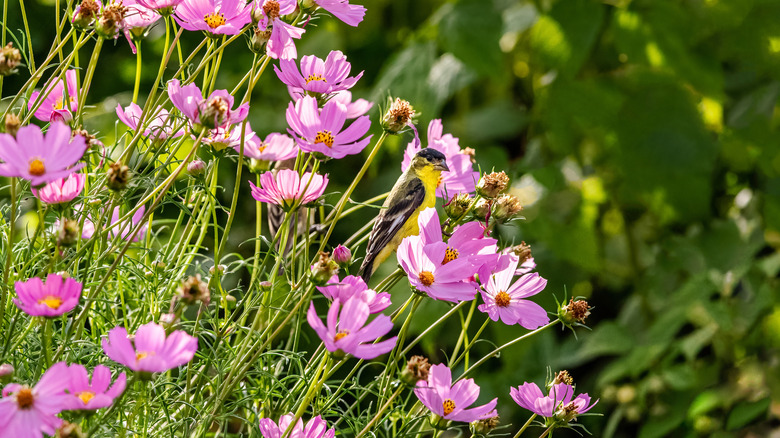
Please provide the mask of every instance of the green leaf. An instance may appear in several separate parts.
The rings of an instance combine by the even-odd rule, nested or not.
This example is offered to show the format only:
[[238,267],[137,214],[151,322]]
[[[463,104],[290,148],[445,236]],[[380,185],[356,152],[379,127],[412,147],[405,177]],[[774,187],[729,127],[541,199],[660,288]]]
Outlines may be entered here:
[[582,339],[582,346],[579,350],[576,355],[579,360],[584,361],[601,356],[623,354],[631,350],[635,346],[635,341],[632,336],[628,333],[624,327],[612,321],[607,321],[598,325],[589,333],[584,333],[580,335]]
[[394,97],[399,97],[409,101],[418,112],[427,113],[437,113],[436,97],[426,81],[420,79],[428,77],[434,63],[436,49],[434,44],[430,42],[412,43],[394,56],[386,65],[375,85],[371,100],[375,102],[384,102],[388,94]]
[[761,416],[767,413],[772,399],[768,397],[755,402],[743,402],[736,405],[729,414],[726,426],[728,430],[737,430],[747,425]]
[[493,7],[491,2],[485,2],[478,0],[465,0],[453,4],[447,3],[436,13],[439,18],[439,40],[443,49],[450,52],[479,74],[495,77],[501,73],[502,69],[497,67],[503,63],[503,58],[499,45],[499,40],[502,34],[502,18],[500,13]]

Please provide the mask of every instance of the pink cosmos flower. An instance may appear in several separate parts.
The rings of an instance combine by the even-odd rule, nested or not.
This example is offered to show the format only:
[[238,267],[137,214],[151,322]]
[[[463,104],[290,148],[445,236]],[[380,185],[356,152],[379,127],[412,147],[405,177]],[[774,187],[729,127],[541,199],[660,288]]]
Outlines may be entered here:
[[[136,227],[143,217],[145,212],[145,206],[141,206],[133,215],[130,222],[122,224],[109,230],[109,238],[113,239],[118,236],[123,240],[127,241]],[[144,238],[147,231],[148,225],[144,224],[139,231],[132,239],[133,242],[139,242]],[[111,223],[112,225],[118,222],[120,218],[120,207],[116,206],[112,212]]]
[[425,245],[420,236],[409,236],[402,241],[397,251],[398,262],[407,274],[409,281],[413,287],[434,299],[455,302],[474,300],[477,290],[475,285],[468,280],[476,270],[468,258],[457,258],[447,261],[447,244],[442,241]]
[[213,35],[236,35],[242,32],[243,28],[251,21],[251,8],[246,5],[246,0],[184,0],[177,7],[173,16],[177,23],[185,29],[192,31],[206,31]]
[[20,281],[15,282],[15,288],[18,298],[13,300],[17,307],[29,315],[34,316],[57,317],[72,310],[78,304],[82,290],[82,284],[71,278],[64,278],[57,274],[52,273],[47,276],[45,284],[39,277],[31,278],[24,282]]
[[122,4],[127,8],[122,25],[123,33],[127,40],[134,55],[137,51],[134,41],[142,39],[146,32],[148,27],[155,23],[161,17],[153,9],[144,5],[138,0],[122,0]]
[[349,25],[355,27],[363,20],[366,10],[366,8],[361,5],[351,5],[348,0],[314,0],[317,4],[340,20]]
[[[181,87],[178,79],[173,79],[168,84],[168,94],[174,106],[178,109],[195,124],[200,124],[210,129],[219,128],[224,128],[229,125],[235,125],[243,121],[248,114],[249,107],[248,103],[242,104],[236,110],[231,109],[234,103],[233,97],[225,90],[215,90],[207,100],[203,98],[201,91],[194,83]],[[179,8],[183,7],[186,3],[182,3]]]
[[67,392],[70,397],[70,402],[67,410],[94,410],[110,406],[113,402],[124,390],[126,386],[126,374],[122,371],[111,386],[111,372],[109,368],[103,365],[98,365],[94,368],[91,381],[88,372],[84,366],[78,364],[74,364],[69,367],[70,377],[65,383]]
[[[470,193],[475,191],[475,186],[480,177],[479,172],[473,170],[473,165],[471,161],[471,156],[461,149],[457,138],[449,134],[442,135],[443,128],[440,118],[430,121],[427,134],[428,146],[441,152],[446,156],[446,163],[450,172],[443,173],[437,189],[437,196],[443,198],[450,197],[458,193]],[[402,170],[405,171],[409,166],[414,155],[422,149],[418,141],[412,141],[407,146],[402,164]]]
[[353,103],[352,98],[352,93],[346,89],[333,94],[329,100],[339,102],[347,107],[347,119],[353,119],[366,114],[373,105],[373,103],[361,98],[357,99]]
[[366,325],[370,310],[368,305],[359,297],[353,297],[343,302],[339,298],[333,301],[327,315],[327,327],[320,321],[312,301],[307,316],[307,320],[323,342],[327,350],[339,356],[350,354],[358,358],[366,360],[373,359],[392,350],[396,344],[397,336],[381,342],[373,343],[379,338],[388,334],[394,326],[389,316],[379,315],[372,321]]
[[572,400],[574,392],[574,388],[570,385],[563,383],[555,384],[550,388],[549,395],[545,396],[536,384],[527,382],[517,388],[510,388],[510,395],[515,402],[522,407],[538,415],[549,418],[555,416],[570,421],[578,415],[586,412],[592,408],[598,401],[591,404],[591,399],[589,395],[585,393],[579,395]]
[[[209,131],[208,136],[203,138],[202,142],[211,146],[214,150],[219,151],[229,147],[240,150],[241,142],[242,124],[240,124],[214,129]],[[258,142],[257,136],[248,122],[244,130],[244,148],[246,149],[248,144]]]
[[294,169],[281,169],[276,172],[265,172],[260,177],[260,187],[255,186],[250,180],[251,191],[253,198],[258,201],[279,205],[285,210],[289,210],[294,207],[316,201],[324,192],[329,180],[327,176],[315,173],[307,172],[301,177]]
[[[335,438],[335,430],[332,428],[328,429],[325,421],[318,415],[310,420],[304,427],[303,420],[299,419],[291,430],[286,436],[290,438]],[[261,435],[265,438],[281,438],[287,430],[295,417],[293,414],[286,414],[280,418],[278,426],[273,420],[266,418],[260,419],[259,426]]]
[[171,11],[184,0],[136,0],[138,4],[147,8],[161,12]]
[[495,409],[497,402],[496,398],[484,405],[472,408],[466,409],[476,401],[480,392],[480,387],[474,383],[474,379],[464,379],[452,384],[452,377],[450,368],[443,364],[437,364],[430,367],[427,381],[419,380],[414,391],[419,400],[433,413],[447,420],[471,423],[476,420],[497,416]]
[[[497,248],[497,240],[484,236],[484,227],[478,222],[469,222],[457,227],[447,241],[447,246],[442,264],[446,264],[453,260],[465,257],[473,264],[477,271],[484,265],[493,266],[498,261]],[[443,238],[440,220],[435,208],[427,208],[418,215],[418,224],[423,245],[442,242]]]
[[351,70],[351,64],[347,61],[347,57],[340,51],[331,51],[325,61],[313,55],[308,55],[301,58],[300,63],[300,72],[294,60],[284,59],[280,60],[279,67],[274,66],[274,70],[281,81],[287,85],[291,94],[302,95],[306,93],[313,94],[329,94],[352,88],[362,75],[363,71],[353,77],[348,77]]
[[337,101],[328,101],[320,112],[315,98],[311,96],[305,96],[294,104],[290,103],[285,116],[291,128],[287,130],[296,140],[300,148],[306,152],[318,152],[329,157],[339,159],[345,156],[360,153],[371,140],[372,135],[360,140],[369,130],[371,124],[368,116],[362,116],[358,118],[347,128],[343,129],[347,114],[347,107]]
[[294,0],[254,0],[253,2],[256,18],[259,14],[258,28],[260,32],[270,33],[266,47],[266,52],[268,56],[274,59],[293,59],[297,58],[297,51],[293,39],[300,39],[305,30],[284,22],[280,17],[294,12],[298,3]]
[[[290,159],[296,157],[299,150],[294,140],[286,135],[278,133],[271,133],[263,140],[256,136],[246,142],[244,146],[244,155],[250,158],[261,161],[280,161]],[[239,152],[239,147],[234,146],[235,150]]]
[[116,327],[110,330],[107,338],[103,339],[102,346],[106,355],[113,360],[126,366],[134,371],[149,372],[163,372],[187,363],[191,361],[198,347],[197,338],[193,337],[181,330],[177,330],[166,336],[165,328],[161,325],[150,322],[139,327],[131,341],[125,327]]
[[338,300],[345,302],[354,296],[358,297],[368,305],[371,314],[380,313],[392,304],[390,294],[386,292],[379,293],[369,288],[361,277],[351,275],[346,277],[341,282],[336,274],[329,281],[329,285],[316,287],[323,295],[332,300]]
[[542,307],[531,301],[523,299],[542,292],[548,282],[537,273],[523,275],[515,283],[511,284],[516,271],[519,260],[515,255],[502,255],[499,264],[506,267],[492,274],[484,286],[484,290],[480,292],[485,303],[478,306],[478,310],[487,313],[491,320],[496,321],[500,320],[509,325],[519,324],[528,329],[533,330],[546,324],[550,321],[547,313]]
[[21,127],[18,131],[16,137],[4,133],[0,134],[0,160],[4,163],[0,163],[0,176],[20,177],[30,181],[31,186],[36,187],[67,176],[84,166],[84,163],[76,164],[83,156],[88,146],[83,137],[79,136],[71,137],[71,129],[63,123],[53,122],[45,136],[39,127],[32,125]]
[[78,108],[78,101],[77,74],[76,70],[68,70],[65,75],[65,82],[58,80],[52,84],[45,88],[43,92],[37,91],[33,91],[28,102],[28,109],[31,111],[40,98],[44,99],[34,114],[35,117],[44,122],[62,121],[67,122],[73,119],[72,114],[76,112]]
[[3,397],[0,401],[0,438],[43,438],[43,433],[54,435],[57,428],[61,426],[62,420],[56,415],[68,408],[70,395],[64,392],[64,387],[70,376],[70,371],[66,362],[58,362],[51,366],[43,375],[33,388],[15,383],[6,385],[1,392]]
[[[166,139],[179,137],[184,134],[184,130],[173,131],[173,120],[167,110],[161,107],[159,107],[152,112],[151,120],[148,119],[144,121],[143,125],[144,130],[143,135],[148,138],[154,143],[163,143]],[[130,103],[130,105],[123,109],[119,103],[116,108],[116,113],[120,121],[136,132],[139,128],[138,123],[141,119],[143,111],[141,107],[134,103]]]
[[32,194],[46,204],[55,204],[66,203],[71,201],[80,194],[84,187],[86,179],[86,175],[75,171],[66,178],[61,178],[50,182],[39,189],[32,187]]

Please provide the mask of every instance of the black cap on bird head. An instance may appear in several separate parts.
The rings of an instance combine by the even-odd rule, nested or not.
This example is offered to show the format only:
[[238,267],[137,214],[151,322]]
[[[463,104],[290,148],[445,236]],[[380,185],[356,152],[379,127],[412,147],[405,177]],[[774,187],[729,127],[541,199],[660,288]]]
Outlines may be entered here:
[[442,171],[450,171],[446,163],[446,156],[438,150],[431,148],[422,148],[415,156],[412,161],[413,165],[418,166],[423,166],[429,164],[434,166],[434,169]]

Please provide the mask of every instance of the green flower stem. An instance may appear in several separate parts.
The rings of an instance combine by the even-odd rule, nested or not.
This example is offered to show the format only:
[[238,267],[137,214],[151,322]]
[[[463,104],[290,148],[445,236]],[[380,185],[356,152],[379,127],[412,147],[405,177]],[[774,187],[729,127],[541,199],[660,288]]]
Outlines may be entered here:
[[6,306],[11,293],[11,289],[9,285],[9,275],[13,259],[13,241],[15,231],[16,211],[17,196],[16,189],[17,180],[13,176],[10,180],[10,192],[11,202],[9,216],[9,223],[7,229],[6,258],[3,276],[2,292],[0,295],[0,333],[5,325],[5,318],[4,320]]
[[[8,1],[4,1],[3,4],[2,17],[2,21],[3,25],[0,31],[1,36],[0,39],[0,46],[5,47],[6,43],[7,34],[7,30],[8,26],[6,25],[7,21],[7,17]],[[4,76],[0,75],[0,100],[2,97],[2,92],[3,82]]]
[[136,66],[134,86],[132,102],[137,103],[139,92],[142,70],[142,40],[135,41],[136,49]]
[[[24,330],[19,336],[16,341],[11,348],[8,348],[8,342],[7,342],[2,355],[3,361],[7,354],[16,350],[25,339],[35,324],[36,323],[34,319],[31,319],[27,326]],[[12,339],[11,338],[12,332],[9,331],[9,335],[8,340]],[[17,320],[20,315],[16,315],[15,320]]]
[[436,327],[447,319],[465,305],[468,302],[462,301],[451,309],[445,314],[427,328],[413,341],[407,345],[405,349],[401,353],[401,355],[405,355],[425,336]]
[[399,351],[404,342],[409,326],[416,311],[422,302],[423,296],[414,293],[412,300],[412,306],[399,332],[396,344],[389,356],[386,367],[383,373],[384,377],[381,387],[379,400],[382,400],[389,389],[392,381],[397,370],[397,358],[399,356]]
[[541,434],[539,438],[543,438],[547,437],[554,428],[554,426],[550,426]]
[[514,438],[519,438],[523,432],[527,429],[534,419],[536,418],[537,414],[533,414],[514,436]]
[[385,412],[397,396],[401,393],[404,388],[403,384],[399,386],[383,405],[380,408],[374,416],[369,422],[358,434],[355,438],[360,438],[364,436],[374,425],[379,420],[381,415]]
[[[488,317],[483,324],[477,332],[472,340],[468,344],[461,355],[450,365],[450,369],[456,367],[462,359],[466,358],[465,366],[468,367],[468,354],[472,347],[477,341],[484,330],[489,324],[491,321]],[[454,353],[452,356],[455,357]]]
[[53,323],[51,318],[44,318],[44,326],[42,340],[42,346],[44,361],[46,368],[50,367],[52,362],[51,359],[51,348],[52,344],[51,340],[52,334],[52,325]]
[[[78,97],[78,106],[77,113],[73,118],[81,122],[83,115],[84,103],[89,90],[103,44],[104,38],[100,37],[96,40],[90,60],[87,66],[87,70],[84,81],[81,85],[80,94]],[[65,87],[66,91],[67,87]]]
[[[455,347],[450,357],[451,359],[458,357],[459,350],[465,338],[467,342],[467,331],[470,325],[471,320],[477,304],[477,299],[472,300],[468,315],[464,323],[462,313],[460,311],[462,329],[458,339]],[[449,366],[452,368],[452,365]]]
[[[22,18],[25,30],[26,37],[27,39],[29,52],[28,57],[30,65],[29,66],[31,72],[36,70],[33,51],[31,46],[32,42],[29,26],[26,14],[26,10],[24,4],[24,0],[19,0],[21,11]],[[4,17],[3,23],[3,27],[6,27],[7,23]],[[2,43],[5,45],[5,42]]]
[[[259,275],[259,263],[260,259],[259,256],[262,245],[262,241],[260,237],[262,234],[262,216],[263,208],[262,210],[263,203],[259,201],[255,201],[256,216],[255,227],[255,242],[254,257],[251,278],[249,285],[249,290],[253,292],[255,283]],[[259,174],[255,176],[256,181],[256,185],[260,186],[260,176]],[[243,321],[245,321],[244,317]]]
[[283,438],[289,435],[293,427],[302,416],[311,404],[327,379],[330,375],[333,361],[329,356],[324,356],[319,367],[315,373],[312,383],[297,410],[296,409],[295,417],[291,422],[287,429],[282,436]]
[[517,343],[543,331],[557,324],[560,320],[556,319],[548,324],[515,339],[495,349],[490,353],[486,355],[481,359],[465,370],[461,376],[456,379],[457,382],[462,379],[474,370],[491,358],[496,356],[503,350]]

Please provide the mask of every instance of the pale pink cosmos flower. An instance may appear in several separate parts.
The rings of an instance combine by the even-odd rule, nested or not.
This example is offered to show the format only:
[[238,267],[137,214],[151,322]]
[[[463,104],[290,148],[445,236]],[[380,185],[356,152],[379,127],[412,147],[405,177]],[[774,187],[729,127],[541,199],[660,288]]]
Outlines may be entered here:
[[138,4],[145,7],[149,9],[155,10],[162,14],[166,13],[170,14],[174,9],[174,8],[180,4],[183,0],[136,0]]
[[497,402],[497,397],[484,405],[468,409],[478,398],[480,391],[480,387],[474,383],[473,379],[460,380],[453,385],[451,372],[450,368],[443,364],[437,364],[430,367],[427,381],[419,380],[414,392],[422,404],[426,406],[431,412],[446,420],[470,423],[476,420],[497,416],[495,409]]
[[255,186],[250,180],[251,194],[255,200],[281,206],[284,210],[289,210],[294,207],[316,201],[324,192],[329,181],[327,175],[308,172],[301,176],[293,169],[281,169],[275,172],[265,172],[260,177],[260,187]]
[[61,426],[62,420],[56,415],[68,408],[70,395],[64,392],[65,386],[70,376],[69,368],[66,362],[59,362],[52,365],[41,377],[34,387],[13,383],[5,386],[2,391],[3,397],[0,401],[0,438],[43,438],[43,433],[54,435],[57,428]]
[[71,278],[64,278],[57,274],[52,273],[47,276],[45,283],[38,277],[31,278],[24,282],[18,280],[14,285],[18,298],[13,300],[17,307],[29,315],[33,316],[56,317],[73,310],[78,303],[82,292],[82,284]]
[[212,35],[236,35],[242,32],[244,26],[251,22],[251,8],[247,5],[245,0],[183,0],[176,8],[173,16],[177,23],[185,29],[192,31],[205,31]]
[[327,350],[337,356],[343,356],[349,354],[360,359],[368,360],[373,359],[392,350],[395,346],[397,337],[374,343],[377,339],[388,334],[394,326],[389,316],[379,315],[367,325],[366,323],[370,314],[369,306],[359,297],[353,297],[343,302],[338,299],[333,301],[327,315],[327,327],[318,316],[313,302],[311,303],[307,315],[308,322],[323,342]]
[[361,5],[353,5],[349,3],[349,0],[314,0],[316,4],[317,4],[340,20],[349,25],[355,27],[363,20],[367,9]]
[[551,387],[548,396],[544,395],[539,387],[534,383],[527,382],[517,388],[510,388],[510,395],[515,402],[522,407],[538,415],[549,418],[554,416],[569,421],[591,409],[599,401],[597,400],[591,404],[591,399],[589,395],[585,393],[579,395],[573,399],[574,392],[574,388],[570,385],[563,383],[556,384]]
[[86,175],[75,171],[66,178],[61,178],[50,182],[39,189],[32,187],[32,194],[46,204],[57,204],[70,202],[81,193],[84,187],[86,179]]
[[344,128],[347,117],[347,107],[337,101],[329,101],[325,103],[321,111],[318,108],[316,99],[311,96],[305,96],[294,104],[290,103],[285,116],[291,128],[287,130],[296,140],[302,151],[309,152],[317,152],[332,158],[339,159],[345,156],[360,153],[370,142],[372,135],[363,138],[369,130],[371,123],[368,116],[362,116],[353,121],[348,127]]
[[84,166],[84,163],[76,164],[83,156],[88,146],[83,137],[77,135],[71,139],[71,129],[63,123],[55,122],[50,125],[48,132],[44,135],[39,127],[31,124],[20,128],[15,138],[9,134],[4,133],[0,134],[0,170],[0,176],[19,177],[30,181],[31,186],[36,187],[69,175]]
[[144,37],[148,28],[157,21],[160,17],[152,8],[147,7],[138,0],[122,0],[122,4],[127,8],[122,25],[122,30],[131,48],[133,54],[137,54],[137,50],[134,41],[138,41]]
[[[174,132],[173,120],[167,110],[161,107],[159,107],[152,112],[151,119],[147,118],[143,124],[143,135],[148,138],[154,143],[160,143],[169,138],[175,138],[184,135],[184,131],[180,129]],[[123,108],[119,103],[116,108],[116,113],[120,121],[136,132],[139,128],[138,124],[141,119],[143,111],[141,107],[134,103],[130,103],[127,107]]]
[[[460,148],[458,139],[450,134],[442,134],[443,128],[440,118],[430,121],[427,135],[428,147],[438,150],[446,156],[446,163],[450,171],[442,174],[437,190],[437,196],[441,198],[447,198],[459,193],[471,193],[475,191],[475,186],[480,177],[479,172],[473,170],[473,165],[470,155]],[[407,169],[416,153],[421,150],[420,142],[416,140],[409,143],[405,151],[402,166],[403,172]]]
[[177,330],[166,336],[165,328],[161,325],[150,322],[139,327],[132,341],[124,327],[116,327],[110,330],[107,338],[103,339],[102,346],[106,355],[113,360],[128,367],[133,371],[150,372],[163,372],[185,364],[191,361],[198,347],[197,339],[181,330]]
[[300,71],[294,60],[284,59],[280,60],[279,67],[274,66],[274,70],[281,81],[287,85],[289,92],[293,95],[313,94],[317,95],[334,93],[352,88],[362,76],[363,72],[349,78],[351,66],[346,57],[341,51],[331,51],[325,61],[313,55],[308,55],[301,58],[300,63]]
[[119,374],[113,384],[111,384],[111,372],[109,368],[103,365],[98,365],[94,368],[91,379],[85,367],[78,364],[73,364],[69,366],[70,377],[66,383],[66,389],[70,399],[68,410],[94,410],[110,406],[116,398],[125,390],[126,384],[126,374],[123,372]]
[[347,119],[353,119],[365,114],[373,107],[373,103],[361,98],[354,101],[352,99],[352,93],[348,90],[343,90],[333,94],[329,100],[339,102],[347,107]]
[[[299,150],[295,141],[290,137],[284,134],[276,133],[271,133],[263,140],[256,136],[246,142],[244,146],[244,155],[252,159],[263,161],[280,161],[290,159],[296,157]],[[240,152],[239,148],[234,146],[235,151]]]
[[[472,221],[458,226],[448,239],[444,258],[441,264],[446,264],[453,260],[460,258],[467,258],[479,272],[483,265],[494,266],[498,259],[497,246],[497,240],[484,236],[484,229],[481,223]],[[418,224],[422,241],[426,245],[443,241],[441,223],[435,208],[427,208],[418,215]]]
[[408,236],[401,243],[397,251],[398,262],[407,274],[410,284],[416,289],[434,299],[455,302],[474,300],[477,290],[470,278],[476,270],[468,258],[457,258],[444,263],[446,259],[447,244],[443,242],[425,244],[420,236]]
[[[286,436],[289,438],[335,438],[335,432],[334,428],[327,429],[327,424],[319,415],[308,421],[304,427],[303,419],[298,420]],[[259,420],[259,427],[261,435],[265,438],[281,438],[290,426],[295,416],[294,414],[286,414],[281,417],[278,424],[269,418],[263,418]]]
[[524,298],[539,294],[545,287],[548,282],[537,273],[522,275],[513,285],[512,282],[520,259],[512,255],[502,255],[498,264],[506,267],[493,273],[486,282],[482,278],[484,290],[480,292],[485,303],[478,306],[478,310],[487,313],[491,320],[496,321],[500,320],[509,325],[519,324],[528,329],[533,330],[550,322],[546,311],[539,305]]
[[[361,277],[352,275],[346,276],[343,280],[339,280],[338,275],[334,275],[329,281],[328,285],[316,287],[321,293],[331,300],[338,300],[345,302],[354,296],[358,297],[368,305],[370,313],[372,314],[381,312],[391,305],[391,295],[386,292],[377,293],[375,290],[369,289],[365,282]],[[334,261],[337,252],[334,249]]]
[[[209,131],[208,135],[202,139],[202,143],[210,145],[214,150],[219,151],[229,147],[240,150],[242,135],[242,124],[238,124],[221,128],[214,129]],[[251,128],[250,124],[246,123],[244,130],[244,148],[246,149],[249,144],[258,141],[256,134]]]
[[255,15],[259,20],[257,24],[259,31],[267,33],[270,28],[270,33],[266,46],[266,52],[268,56],[274,59],[293,59],[297,58],[297,51],[293,39],[300,39],[305,30],[284,22],[280,17],[294,12],[297,6],[297,1],[293,0],[255,0],[252,2]]
[[[109,230],[109,238],[113,239],[118,236],[125,241],[129,240],[136,227],[143,218],[145,211],[145,206],[141,206],[133,215],[130,221],[126,222],[114,227]],[[145,237],[147,230],[149,224],[144,224],[136,234],[132,238],[132,242],[139,242]],[[116,206],[112,212],[111,225],[118,223],[120,218],[120,207]]]
[[249,106],[246,102],[233,111],[234,97],[226,90],[215,90],[207,99],[203,97],[200,89],[193,83],[182,87],[178,79],[173,79],[168,84],[168,94],[173,104],[185,116],[190,119],[192,123],[202,125],[210,129],[223,128],[229,125],[235,125],[243,121],[248,114]]
[[28,102],[28,109],[31,110],[37,104],[39,99],[43,99],[39,107],[35,110],[34,115],[36,118],[44,122],[49,122],[60,121],[67,122],[73,119],[72,114],[76,112],[78,108],[78,104],[77,71],[71,69],[66,72],[65,77],[65,81],[58,80],[46,87],[43,91],[33,91]]

